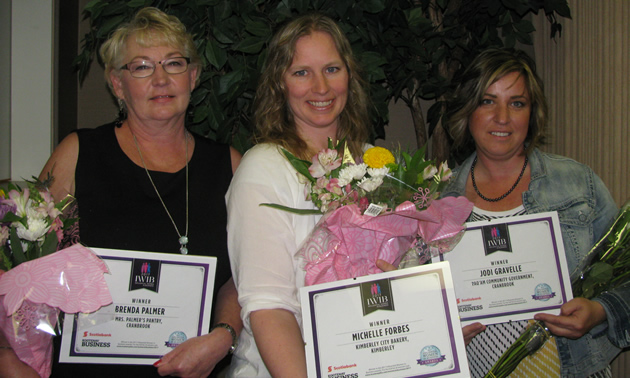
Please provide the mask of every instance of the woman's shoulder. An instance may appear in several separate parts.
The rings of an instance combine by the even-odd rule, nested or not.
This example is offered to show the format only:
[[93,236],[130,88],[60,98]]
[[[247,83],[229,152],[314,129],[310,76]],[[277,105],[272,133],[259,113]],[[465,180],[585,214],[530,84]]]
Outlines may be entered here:
[[83,136],[98,136],[108,134],[114,132],[115,124],[113,123],[108,123],[92,128],[81,128],[73,131],[78,135]]
[[243,180],[248,181],[256,181],[279,180],[288,175],[294,175],[295,171],[290,165],[287,159],[284,155],[279,145],[268,143],[260,143],[249,149],[243,156],[236,172],[234,180],[239,181]]
[[270,143],[261,143],[254,146],[244,153],[241,164],[247,163],[248,164],[265,165],[262,163],[274,162],[278,162],[286,160],[286,158],[282,152],[282,148],[278,145]]
[[593,172],[590,167],[571,158],[564,156],[546,152],[535,150],[534,153],[540,161],[541,167],[545,173],[552,176],[561,175],[582,175],[586,174],[589,175]]

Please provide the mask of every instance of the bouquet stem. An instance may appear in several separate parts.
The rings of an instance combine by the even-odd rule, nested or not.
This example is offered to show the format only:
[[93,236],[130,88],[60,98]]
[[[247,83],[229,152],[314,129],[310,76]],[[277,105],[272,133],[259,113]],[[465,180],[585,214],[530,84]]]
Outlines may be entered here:
[[548,330],[541,321],[534,321],[527,328],[501,357],[484,377],[487,378],[503,378],[509,376],[516,368],[521,361],[526,357],[535,354],[545,343],[551,336]]
[[[574,270],[571,274],[572,291],[575,297],[593,298],[605,291],[614,289],[630,281],[630,199],[621,208],[612,226],[591,249]],[[525,357],[533,354],[540,349],[551,336],[542,322],[537,321],[528,327],[512,346],[504,353],[485,377],[507,377]]]

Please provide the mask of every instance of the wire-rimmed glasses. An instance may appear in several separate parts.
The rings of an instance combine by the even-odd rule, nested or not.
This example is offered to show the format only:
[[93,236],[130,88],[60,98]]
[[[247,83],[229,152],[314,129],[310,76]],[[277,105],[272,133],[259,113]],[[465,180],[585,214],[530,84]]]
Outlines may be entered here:
[[129,71],[132,77],[139,78],[143,78],[151,76],[155,71],[157,65],[162,65],[164,71],[170,74],[178,74],[186,72],[191,59],[187,57],[173,57],[158,62],[154,62],[149,60],[138,59],[124,65],[119,69],[124,69]]

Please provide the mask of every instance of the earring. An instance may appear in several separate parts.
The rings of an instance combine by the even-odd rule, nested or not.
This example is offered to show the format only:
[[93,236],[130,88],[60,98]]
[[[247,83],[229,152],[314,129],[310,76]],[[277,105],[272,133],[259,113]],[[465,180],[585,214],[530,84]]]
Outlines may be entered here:
[[118,115],[114,122],[115,126],[118,128],[122,127],[123,122],[127,117],[126,118],[126,113],[124,103],[122,99],[118,99],[119,110]]

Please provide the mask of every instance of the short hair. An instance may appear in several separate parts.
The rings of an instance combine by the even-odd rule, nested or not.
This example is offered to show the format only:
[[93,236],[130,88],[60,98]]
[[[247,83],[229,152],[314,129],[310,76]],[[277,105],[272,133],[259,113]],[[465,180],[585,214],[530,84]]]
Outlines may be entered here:
[[528,131],[525,141],[527,154],[537,146],[544,143],[546,125],[548,114],[547,102],[544,94],[543,83],[537,74],[534,60],[523,51],[505,48],[490,48],[480,53],[463,73],[460,82],[447,106],[447,110],[445,114],[446,127],[453,141],[453,150],[462,154],[474,151],[474,141],[469,129],[469,119],[473,112],[479,107],[488,88],[504,76],[517,71],[524,79],[531,103],[531,110]]
[[295,121],[288,104],[284,75],[292,63],[295,55],[297,40],[316,31],[328,33],[332,38],[339,54],[348,71],[349,77],[347,102],[339,117],[339,125],[336,136],[338,140],[345,138],[352,153],[356,156],[361,156],[363,146],[369,136],[369,100],[365,82],[361,75],[361,69],[354,57],[350,43],[341,29],[332,19],[319,13],[311,13],[297,17],[286,24],[273,36],[268,49],[268,54],[258,86],[254,103],[254,118],[256,130],[254,138],[256,143],[266,142],[275,143],[287,149],[300,158],[309,160],[318,151],[309,151],[306,142],[299,136],[295,125]]
[[112,88],[110,76],[111,71],[120,76],[122,66],[129,62],[124,62],[128,39],[132,36],[138,44],[143,47],[168,46],[182,50],[183,55],[190,58],[190,68],[197,68],[196,82],[199,81],[203,65],[191,35],[186,32],[186,28],[177,17],[169,15],[154,7],[145,7],[137,12],[131,21],[118,27],[103,44],[100,49],[100,55],[105,67],[105,78],[111,90]]

